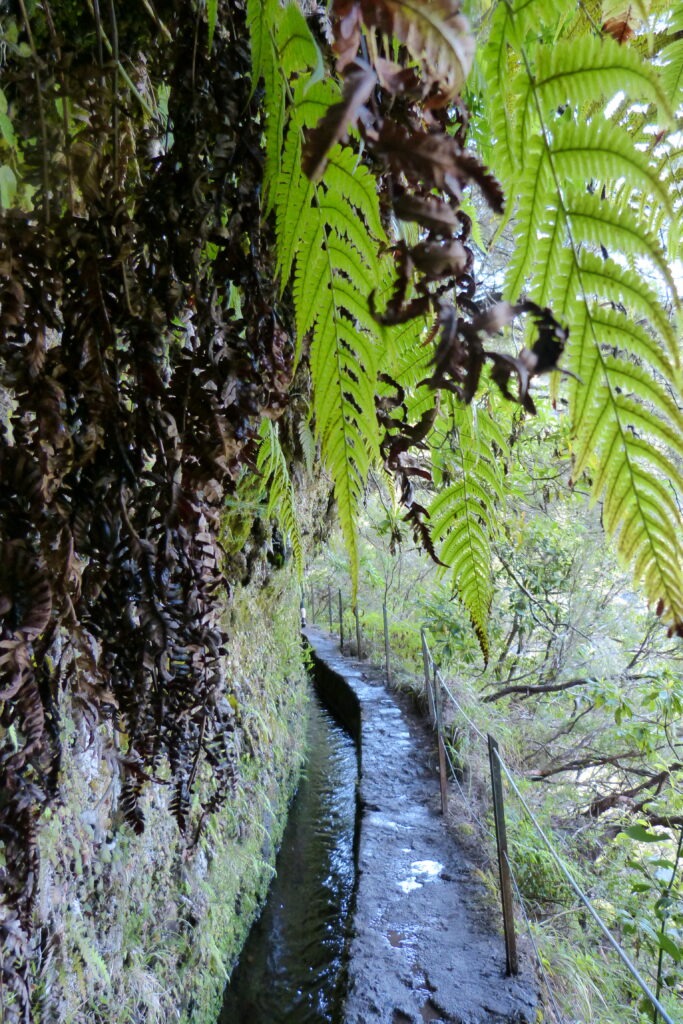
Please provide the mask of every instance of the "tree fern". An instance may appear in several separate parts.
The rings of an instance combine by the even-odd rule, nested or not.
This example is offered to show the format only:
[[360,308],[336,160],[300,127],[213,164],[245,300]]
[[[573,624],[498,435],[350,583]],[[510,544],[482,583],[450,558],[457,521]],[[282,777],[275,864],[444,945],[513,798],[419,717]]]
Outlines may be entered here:
[[[507,104],[508,118],[500,150],[493,148],[494,166],[518,195],[515,226],[516,246],[506,277],[506,294],[513,300],[525,289],[531,300],[550,305],[571,327],[566,364],[576,377],[568,387],[574,434],[575,476],[586,470],[592,478],[594,499],[602,501],[605,526],[659,611],[677,631],[683,630],[683,526],[679,504],[671,492],[681,479],[677,467],[683,453],[678,370],[679,348],[667,307],[677,299],[662,230],[673,213],[672,175],[661,177],[660,160],[630,125],[627,102],[609,120],[597,98],[608,99],[620,90],[636,98],[657,101],[663,121],[669,118],[666,82],[636,53],[605,38],[573,38],[551,44],[540,41],[527,16],[503,2],[494,10],[491,37],[484,60],[488,100],[495,109]],[[661,276],[653,286],[644,275],[656,269]]]
[[[283,290],[291,279],[299,349],[306,334],[311,333],[310,359],[315,429],[321,445],[323,461],[334,482],[341,526],[350,556],[355,588],[358,568],[357,514],[370,464],[379,460],[375,406],[375,388],[382,338],[368,308],[368,294],[381,285],[383,272],[377,246],[386,241],[381,222],[375,182],[352,148],[337,146],[331,153],[322,179],[314,185],[302,172],[301,159],[304,129],[312,128],[339,97],[338,86],[314,73],[321,58],[299,9],[290,3],[283,18],[276,17],[275,5],[271,5],[271,52],[264,57],[262,19],[255,10],[252,22],[255,70],[273,67],[275,81],[264,71],[266,122],[280,135],[280,105],[284,89],[287,99],[286,121],[279,140],[280,158],[266,165],[266,192],[275,211],[278,267]],[[267,138],[268,148],[278,144],[278,138]]]

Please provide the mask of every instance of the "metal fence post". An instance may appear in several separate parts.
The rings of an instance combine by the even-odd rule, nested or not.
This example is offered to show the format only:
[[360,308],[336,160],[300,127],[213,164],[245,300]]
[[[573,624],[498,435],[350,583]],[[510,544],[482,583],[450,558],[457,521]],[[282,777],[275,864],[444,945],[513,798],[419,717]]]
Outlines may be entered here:
[[343,627],[343,610],[341,588],[338,592],[339,612],[339,625],[340,645],[340,649],[343,655],[344,638]]
[[439,672],[435,666],[433,678],[438,746],[440,788],[441,794],[441,809],[443,814],[447,814],[448,802],[446,755],[443,734],[443,711],[441,681]]
[[316,620],[315,605],[315,600],[314,589],[312,585],[310,589],[311,611],[311,623],[314,624]]
[[385,656],[386,678],[387,687],[391,685],[390,653],[389,636],[388,616],[386,603],[383,603],[383,610],[384,636]]
[[361,649],[361,640],[359,620],[358,604],[356,603],[353,610],[355,619],[356,636],[357,646],[357,657],[360,661],[362,656]]
[[329,624],[329,628],[331,635],[333,632],[333,618],[331,598],[331,589],[328,584],[327,591],[328,604]]
[[518,972],[518,963],[514,920],[512,890],[507,844],[502,783],[500,764],[498,757],[498,743],[489,733],[488,743],[496,837],[500,879],[505,942],[506,948],[506,974],[515,976]]

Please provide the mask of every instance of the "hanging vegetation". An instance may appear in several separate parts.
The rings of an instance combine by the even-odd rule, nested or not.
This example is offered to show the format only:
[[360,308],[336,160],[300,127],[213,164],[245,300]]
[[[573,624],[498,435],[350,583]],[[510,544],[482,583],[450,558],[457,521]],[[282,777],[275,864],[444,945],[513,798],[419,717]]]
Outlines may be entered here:
[[[666,243],[677,201],[678,157],[666,131],[679,97],[679,40],[663,49],[664,75],[627,43],[635,34],[537,0],[493,4],[477,38],[454,0],[334,0],[330,41],[293,1],[240,0],[202,5],[88,3],[87,13],[43,0],[30,9],[22,1],[2,17],[4,73],[0,95],[0,383],[4,412],[0,427],[0,616],[0,841],[4,847],[1,933],[4,980],[27,1006],[26,967],[37,874],[35,832],[42,810],[56,796],[59,761],[58,693],[67,686],[87,716],[112,721],[117,740],[109,753],[122,779],[122,810],[135,832],[145,827],[138,797],[165,757],[171,766],[172,809],[183,830],[199,762],[210,763],[216,787],[207,814],[230,794],[240,713],[220,666],[226,642],[217,596],[226,584],[218,542],[225,499],[250,470],[303,565],[288,464],[275,421],[284,414],[301,461],[313,461],[307,395],[293,397],[293,376],[308,363],[312,388],[312,427],[334,486],[339,517],[357,579],[357,517],[370,467],[384,464],[417,539],[433,558],[447,565],[485,656],[491,588],[491,537],[504,491],[504,399],[533,414],[536,377],[561,369],[565,373],[576,477],[588,476],[608,532],[672,633],[683,634],[680,356],[671,314],[678,301]],[[513,223],[516,242],[501,294],[491,296],[478,281],[476,208]],[[428,510],[415,499],[414,480],[446,486]],[[508,328],[522,316],[525,343],[512,346]],[[641,118],[633,100],[649,104]]]

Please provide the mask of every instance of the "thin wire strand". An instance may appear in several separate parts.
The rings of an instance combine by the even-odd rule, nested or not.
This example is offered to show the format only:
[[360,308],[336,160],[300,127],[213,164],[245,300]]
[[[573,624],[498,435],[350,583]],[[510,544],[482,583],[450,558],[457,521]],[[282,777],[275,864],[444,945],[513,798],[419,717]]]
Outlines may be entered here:
[[451,770],[451,775],[452,779],[460,793],[469,815],[479,827],[481,831],[485,833],[493,843],[495,841],[495,836],[493,832],[477,814],[473,807],[471,799],[464,791],[458,778],[446,744],[444,744],[444,751]]
[[481,731],[467,714],[462,707],[446,684],[441,675],[440,671],[437,670],[437,678],[445,692],[458,709],[471,728],[475,733],[483,742],[487,742],[485,734]]
[[475,733],[483,742],[487,742],[486,737],[469,716],[446,684],[440,671],[436,666],[425,636],[425,646],[428,658],[429,665],[434,674],[435,678],[440,684],[446,693]]
[[[582,891],[549,840],[524,798],[512,776],[511,771],[501,757],[499,751],[495,750],[495,755],[510,784],[551,855],[572,888],[619,957],[636,981],[654,1008],[659,1012],[666,1024],[677,1024],[667,1012],[640,973],[595,910],[586,894]],[[437,668],[434,673],[436,679],[472,729],[483,741],[487,739],[465,711],[445,683],[440,672]],[[434,668],[434,662],[427,646],[430,665]],[[459,790],[464,794],[456,778]]]
[[557,1018],[558,1024],[564,1024],[564,1016],[560,1009],[556,999],[538,947],[533,934],[530,920],[527,913],[524,901],[511,864],[506,852],[505,857],[508,867],[510,873],[510,877],[526,924],[527,930],[543,979],[544,983]]
[[650,1002],[653,1007],[657,1009],[666,1024],[676,1024],[659,1001],[628,956],[596,911],[589,899],[580,888],[547,837],[520,791],[510,771],[497,750],[493,751],[510,784],[555,862],[567,880],[576,895],[584,905],[623,963],[632,975]]

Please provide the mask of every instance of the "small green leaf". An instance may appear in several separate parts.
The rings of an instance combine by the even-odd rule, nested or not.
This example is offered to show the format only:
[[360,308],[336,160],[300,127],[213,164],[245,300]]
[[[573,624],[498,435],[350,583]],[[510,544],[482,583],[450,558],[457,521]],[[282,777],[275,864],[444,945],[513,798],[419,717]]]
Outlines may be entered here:
[[0,207],[7,209],[11,206],[16,194],[17,186],[17,181],[13,171],[8,165],[0,165]]
[[652,843],[665,841],[667,837],[648,832],[646,828],[641,824],[636,824],[624,830],[624,834],[636,841],[642,843]]
[[12,123],[7,115],[0,110],[0,134],[5,141],[9,146],[14,147],[16,141]]
[[660,934],[658,941],[659,946],[662,950],[670,955],[676,962],[680,962],[683,957],[683,951],[667,934]]
[[215,30],[217,22],[217,14],[218,0],[207,0],[208,41],[208,52],[210,53],[212,49]]

